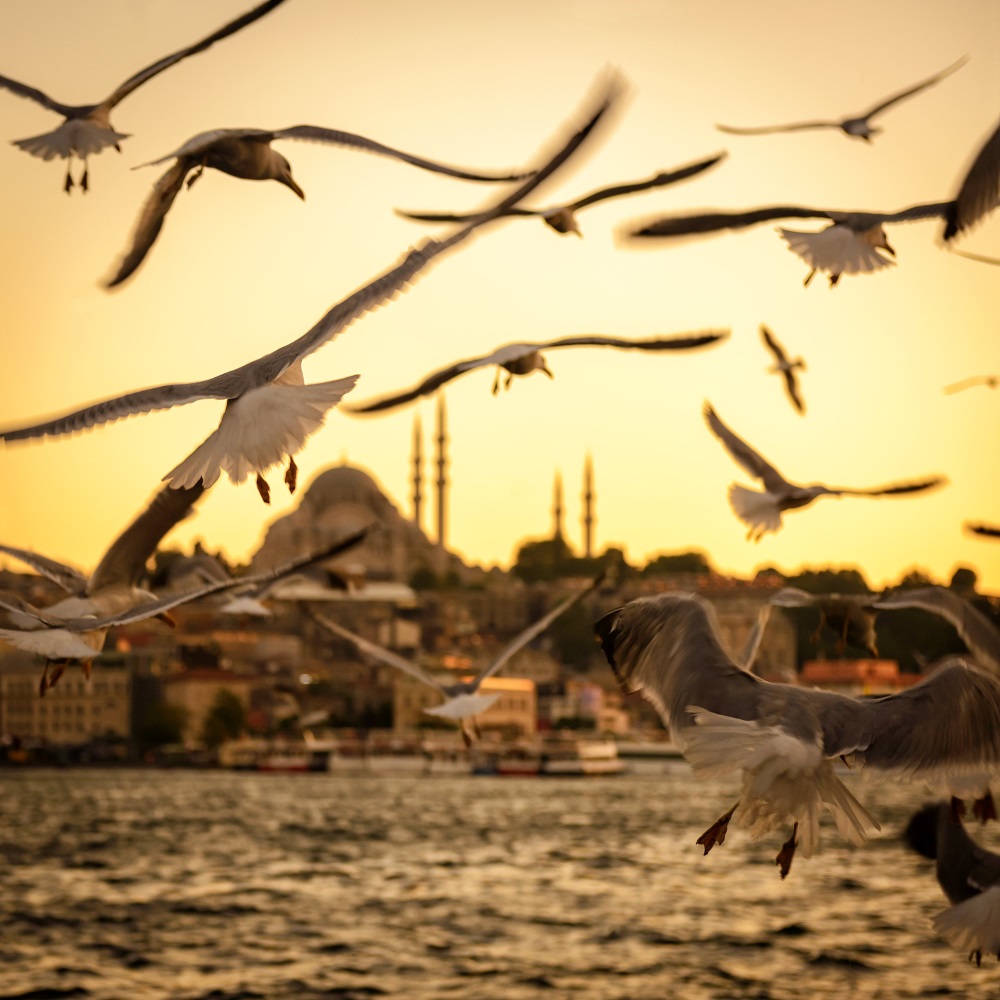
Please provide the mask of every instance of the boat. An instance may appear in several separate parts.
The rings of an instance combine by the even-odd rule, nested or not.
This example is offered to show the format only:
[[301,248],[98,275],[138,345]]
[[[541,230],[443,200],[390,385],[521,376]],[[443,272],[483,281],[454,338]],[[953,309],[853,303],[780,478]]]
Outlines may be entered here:
[[617,743],[612,739],[577,739],[548,740],[543,743],[541,758],[541,771],[542,775],[561,776],[607,776],[621,773],[624,768],[623,761],[619,759]]
[[678,761],[682,761],[683,757],[679,749],[669,740],[658,741],[654,740],[641,741],[629,740],[618,740],[617,745],[617,753],[625,769],[632,774],[660,774],[674,767]]

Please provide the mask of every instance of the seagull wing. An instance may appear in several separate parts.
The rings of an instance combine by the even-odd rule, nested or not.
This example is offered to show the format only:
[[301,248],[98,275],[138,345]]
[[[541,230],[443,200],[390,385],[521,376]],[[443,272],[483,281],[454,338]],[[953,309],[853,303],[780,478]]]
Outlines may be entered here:
[[200,484],[189,489],[177,489],[167,486],[161,488],[149,505],[118,537],[110,546],[94,571],[87,589],[89,594],[113,584],[136,585],[145,569],[147,560],[151,557],[166,534],[177,524],[191,514],[194,504],[204,492],[204,487]]
[[943,618],[954,627],[979,664],[1000,673],[1000,632],[995,625],[972,604],[947,588],[935,587],[903,589],[884,595],[874,602],[873,607],[879,611],[903,608],[918,608]]
[[527,348],[542,350],[567,346],[606,346],[621,349],[630,349],[658,351],[663,350],[686,350],[706,346],[727,338],[730,334],[730,330],[719,330],[672,337],[662,337],[633,340],[619,338],[603,335],[582,335],[554,340],[549,342],[523,346]]
[[718,124],[714,127],[725,133],[737,135],[756,135],[798,131],[832,127],[839,128],[840,122],[826,120],[813,120],[781,125],[754,127],[736,127]]
[[904,494],[925,491],[943,484],[947,482],[946,477],[940,476],[934,476],[923,480],[906,483],[899,483],[866,489],[861,489],[837,487],[824,487],[825,492],[836,495],[859,496],[879,496]]
[[760,330],[763,341],[773,354],[777,363],[782,364],[787,362],[787,357],[782,347],[773,334],[766,326],[761,325]]
[[800,414],[804,414],[805,410],[805,406],[800,393],[800,389],[797,377],[793,369],[785,369],[783,373],[787,395],[795,408]]
[[997,376],[972,376],[944,387],[943,391],[947,394],[951,394],[982,385],[986,385],[991,387],[995,387],[997,380]]
[[926,89],[955,72],[968,61],[969,57],[965,56],[938,73],[908,88],[885,99],[858,117],[864,119],[869,119],[897,103]]
[[379,645],[374,643],[347,629],[327,617],[314,612],[310,612],[311,617],[330,632],[350,642],[361,652],[407,674],[422,683],[438,691],[447,698],[448,694],[443,686],[414,663]]
[[599,189],[561,207],[574,212],[593,204],[609,199],[673,184],[697,175],[717,164],[727,156],[724,151],[709,158],[669,171],[660,172],[649,178],[641,181],[617,184]]
[[773,602],[770,601],[762,604],[746,641],[740,657],[739,663],[746,671],[752,671],[764,636],[769,619]]
[[475,172],[419,157],[382,144],[357,134],[308,125],[300,125],[273,132],[273,139],[295,139],[343,146],[396,159],[425,170],[471,181],[490,182],[516,181],[525,179],[531,173],[523,172],[489,173]]
[[349,413],[362,414],[377,412],[395,408],[420,397],[431,393],[442,385],[467,372],[491,363],[495,363],[493,354],[479,358],[464,360],[433,373],[416,386],[406,391],[377,399],[369,403],[352,406],[341,406],[340,409]]
[[576,592],[563,600],[542,617],[520,633],[480,672],[471,685],[470,693],[475,693],[483,681],[495,675],[515,654],[548,628],[552,623],[569,609],[595,590],[605,580],[605,573],[602,572],[585,588]]
[[29,566],[41,575],[55,583],[68,593],[80,595],[86,591],[88,578],[73,567],[67,565],[30,551],[6,545],[0,545],[0,551],[14,557]]
[[192,169],[193,161],[186,157],[179,157],[173,166],[159,178],[143,206],[132,237],[131,245],[124,255],[114,275],[106,282],[105,287],[110,288],[117,286],[130,276],[143,261],[157,238],[167,214],[182,186],[187,173]]
[[1000,204],[1000,125],[982,147],[962,181],[955,199],[947,213],[943,239],[947,241],[975,225],[987,214]]
[[792,488],[782,475],[757,452],[728,428],[717,415],[711,405],[706,402],[703,413],[710,428],[722,442],[733,459],[752,476],[761,480],[767,490],[772,493],[782,493]]
[[[395,209],[395,214],[408,219],[416,221],[439,223],[449,223],[466,222],[477,217],[477,212],[462,213],[416,212]],[[515,217],[538,216],[543,215],[546,210],[538,210],[519,208],[510,208],[503,214],[506,216]]]
[[37,608],[17,595],[7,591],[0,591],[0,608],[14,616],[13,620],[18,630],[28,627],[35,628],[24,621],[25,617],[54,628],[63,625],[65,620],[59,616],[50,614],[46,610]]
[[714,232],[721,230],[746,228],[763,222],[786,218],[831,218],[831,211],[793,206],[769,206],[745,211],[727,212],[716,211],[663,217],[644,224],[639,229],[631,229],[627,235],[633,238],[646,237],[672,237]]
[[196,43],[160,59],[141,70],[126,80],[103,102],[104,106],[110,109],[151,78],[186,58],[206,50],[215,43],[233,34],[257,20],[281,4],[285,0],[266,0]]
[[967,530],[974,534],[984,537],[988,537],[995,538],[1000,537],[1000,527],[983,524],[966,524]]
[[67,117],[72,116],[78,109],[74,106],[65,105],[54,100],[40,90],[20,82],[4,76],[0,76],[0,87],[9,91],[18,96],[34,101],[50,110]]

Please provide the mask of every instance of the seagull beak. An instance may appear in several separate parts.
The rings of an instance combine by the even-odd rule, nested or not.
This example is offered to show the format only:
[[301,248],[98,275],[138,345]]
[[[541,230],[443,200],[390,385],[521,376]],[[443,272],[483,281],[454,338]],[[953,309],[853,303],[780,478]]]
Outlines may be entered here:
[[301,200],[305,201],[305,193],[298,185],[291,176],[280,178],[281,182],[290,188]]
[[895,256],[896,252],[887,240],[882,243],[882,248],[886,250],[890,255]]

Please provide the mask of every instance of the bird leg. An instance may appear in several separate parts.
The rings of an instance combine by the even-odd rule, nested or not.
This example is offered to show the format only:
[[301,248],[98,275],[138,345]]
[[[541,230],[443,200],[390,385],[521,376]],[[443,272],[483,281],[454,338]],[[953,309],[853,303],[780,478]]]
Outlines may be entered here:
[[697,839],[696,844],[704,846],[704,855],[706,856],[715,844],[723,845],[726,836],[728,825],[739,803],[737,803],[714,823]]
[[972,809],[973,815],[979,819],[983,825],[990,819],[998,819],[993,797],[988,791],[985,796],[974,801]]
[[68,161],[67,170],[64,185],[64,191],[69,194],[74,184],[71,174],[71,168],[70,170],[71,161]]
[[83,160],[84,170],[79,182],[84,193],[88,190],[89,169],[86,158]]
[[829,283],[829,287],[832,288],[836,286],[838,282],[840,277],[840,273],[830,275]]
[[[39,686],[39,696],[43,698],[47,690],[53,688],[64,672],[69,661],[64,659],[62,660],[46,660]],[[53,669],[52,675],[49,677],[49,671],[50,665]]]
[[963,801],[952,795],[950,813],[952,822],[959,823],[965,814],[966,809]]
[[812,268],[806,277],[803,282],[804,287],[808,287],[810,283],[816,272],[816,268]]
[[775,863],[780,867],[780,875],[783,880],[788,875],[795,852],[797,844],[796,838],[798,823],[794,823],[792,833],[790,837],[783,845],[776,858]]
[[497,366],[495,378],[492,388],[492,394],[496,395],[499,389],[501,367]]
[[261,497],[265,504],[270,504],[270,491],[269,486],[262,476],[258,473],[256,480],[256,484]]
[[297,485],[297,466],[293,457],[289,456],[289,464],[284,477],[284,481],[288,487],[290,493],[294,493]]

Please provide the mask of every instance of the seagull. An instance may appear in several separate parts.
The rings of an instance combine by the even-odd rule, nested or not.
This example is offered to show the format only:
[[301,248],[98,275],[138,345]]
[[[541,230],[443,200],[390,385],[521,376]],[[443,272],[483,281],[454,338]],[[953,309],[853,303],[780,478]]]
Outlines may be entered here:
[[742,792],[736,804],[697,839],[706,852],[724,841],[730,821],[738,811],[754,839],[791,820],[792,833],[775,860],[784,879],[798,847],[807,858],[818,848],[820,811],[830,809],[842,836],[859,845],[881,827],[838,777],[833,765],[839,758],[852,767],[870,767],[884,777],[927,780],[957,795],[986,795],[990,777],[1000,770],[1000,680],[953,657],[912,687],[896,694],[864,699],[760,679],[736,664],[723,649],[719,626],[712,606],[698,595],[669,593],[636,599],[602,617],[594,627],[611,668],[625,691],[639,691],[656,709],[699,780],[742,772]]
[[812,594],[793,587],[785,587],[775,593],[759,610],[757,619],[746,642],[740,664],[747,670],[752,670],[760,647],[772,607],[817,608],[821,617],[810,639],[811,643],[818,643],[824,624],[841,634],[836,647],[838,654],[842,654],[848,643],[867,650],[874,657],[878,657],[875,627],[876,611],[872,608],[879,595],[869,593],[855,594]]
[[760,479],[765,488],[762,493],[733,483],[729,490],[729,500],[734,512],[749,528],[747,538],[757,541],[768,532],[777,532],[781,526],[781,513],[806,506],[821,496],[883,496],[920,492],[946,483],[945,476],[934,476],[912,483],[899,483],[868,489],[856,489],[815,484],[804,486],[789,482],[757,452],[730,430],[717,415],[710,404],[706,402],[703,412],[709,427],[720,440],[735,461],[754,478]]
[[543,166],[518,188],[473,221],[440,240],[427,240],[407,253],[402,261],[330,309],[313,327],[297,339],[232,371],[198,382],[162,385],[115,397],[33,425],[0,431],[0,440],[8,442],[70,433],[139,413],[168,408],[208,398],[226,400],[226,407],[218,427],[198,448],[164,477],[174,489],[190,489],[200,482],[207,489],[225,472],[235,484],[254,474],[263,502],[270,502],[270,488],[262,473],[287,458],[286,485],[293,492],[298,478],[294,457],[310,435],[322,425],[326,412],[354,387],[358,375],[318,384],[304,384],[302,361],[363,315],[403,292],[434,258],[461,243],[485,223],[490,222],[515,205],[570,158],[605,115],[623,89],[620,79],[612,76],[603,87],[599,103],[582,127],[575,128]]
[[528,375],[537,369],[554,378],[541,351],[555,348],[574,346],[604,346],[620,349],[653,351],[694,349],[715,343],[729,336],[729,330],[716,330],[670,337],[661,337],[642,340],[630,340],[601,335],[583,335],[536,343],[517,343],[505,345],[488,355],[459,362],[431,374],[418,385],[406,391],[376,400],[370,403],[344,407],[346,412],[357,414],[381,411],[394,408],[430,393],[456,377],[481,367],[496,365],[497,370],[492,389],[493,395],[499,391],[502,370],[507,372],[505,388],[509,389],[514,377]]
[[[276,582],[301,569],[334,557],[362,542],[369,531],[368,525],[345,535],[324,548],[292,559],[261,573],[209,582],[193,589],[158,597],[137,585],[145,570],[145,563],[168,530],[188,513],[175,514],[189,508],[204,489],[180,490],[163,487],[148,509],[113,545],[95,572],[85,596],[70,598],[38,611],[23,602],[19,608],[10,607],[0,598],[0,605],[16,615],[20,628],[0,630],[0,637],[19,649],[46,656],[47,662],[40,686],[40,695],[55,684],[69,663],[80,662],[89,677],[90,661],[101,653],[108,629],[156,617],[172,625],[171,609],[223,591],[266,593]],[[57,667],[52,677],[47,674],[51,662]],[[14,555],[19,551],[6,546],[1,550]],[[29,565],[41,565],[26,558]]]
[[945,394],[951,394],[971,388],[981,386],[985,386],[992,389],[996,389],[1000,380],[996,375],[981,375],[970,377],[945,386],[943,390]]
[[1000,204],[1000,131],[999,127],[987,140],[960,184],[957,195],[950,201],[923,203],[894,212],[847,211],[797,206],[769,206],[741,211],[710,211],[681,216],[666,216],[639,225],[631,224],[623,234],[626,239],[667,238],[715,232],[726,229],[743,229],[768,221],[789,218],[813,218],[830,220],[830,225],[817,232],[777,229],[791,250],[803,259],[811,268],[803,282],[807,287],[817,270],[828,272],[831,287],[836,285],[842,274],[870,273],[890,267],[894,261],[877,251],[896,256],[883,227],[890,224],[939,218],[944,219],[942,238],[946,243],[973,226]]
[[[146,565],[165,535],[179,522],[189,516],[205,488],[201,483],[187,489],[161,489],[142,513],[114,540],[89,578],[72,568],[25,550],[6,545],[0,546],[1,551],[18,559],[67,590],[71,595],[46,608],[38,615],[26,608],[15,619],[18,629],[0,629],[0,637],[17,648],[45,656],[47,660],[40,687],[41,694],[54,685],[69,662],[81,662],[89,676],[89,662],[101,652],[107,632],[106,628],[93,627],[81,633],[67,631],[62,625],[69,619],[97,619],[156,600],[155,595],[140,585]],[[56,665],[51,678],[48,671],[50,664]]]
[[801,357],[792,360],[787,357],[782,346],[766,326],[761,325],[760,330],[763,341],[773,354],[776,362],[768,371],[781,374],[784,379],[787,394],[792,404],[800,414],[804,414],[805,408],[801,396],[797,377],[795,373],[796,369],[806,370],[806,365]]
[[725,133],[739,135],[753,135],[830,128],[839,128],[848,136],[870,142],[873,136],[883,130],[870,124],[870,120],[897,103],[930,87],[955,72],[968,61],[966,55],[942,71],[910,87],[883,100],[861,115],[840,120],[813,120],[783,125],[746,128],[716,124],[716,128]]
[[914,851],[936,862],[937,880],[953,906],[935,915],[932,922],[935,930],[955,947],[969,953],[969,959],[980,965],[983,953],[1000,955],[1000,856],[980,846],[968,834],[952,803],[939,802],[925,806],[912,816],[904,832],[905,840]]
[[288,160],[271,148],[272,141],[291,139],[333,144],[395,158],[424,169],[468,180],[488,182],[524,180],[528,175],[524,173],[489,174],[475,173],[414,156],[352,133],[307,125],[300,125],[273,131],[254,129],[219,129],[198,134],[170,154],[140,166],[158,165],[172,158],[176,161],[157,181],[143,206],[129,247],[123,256],[116,272],[106,283],[105,287],[115,287],[127,279],[147,256],[161,229],[168,211],[187,180],[187,188],[191,187],[208,167],[239,178],[254,180],[275,180],[291,189],[302,200],[306,195],[293,178]]
[[485,666],[473,680],[443,684],[416,664],[383,647],[372,642],[318,613],[310,612],[314,620],[330,632],[352,643],[358,651],[407,674],[422,683],[440,692],[444,699],[443,704],[423,709],[428,714],[458,722],[467,747],[473,742],[473,735],[468,728],[466,720],[485,711],[499,698],[499,694],[480,694],[479,690],[484,682],[499,672],[515,654],[543,632],[559,617],[593,591],[604,581],[605,575],[602,571],[590,584],[568,596],[539,619],[516,636]]
[[0,75],[0,87],[20,96],[34,101],[64,117],[63,124],[49,133],[14,141],[15,146],[46,161],[59,157],[68,160],[64,189],[69,194],[74,184],[70,169],[73,155],[82,160],[84,169],[78,183],[85,193],[88,189],[88,158],[111,146],[120,152],[120,144],[129,134],[117,132],[110,123],[110,113],[115,106],[147,81],[190,56],[203,52],[217,42],[241,30],[280,5],[285,0],[267,0],[196,43],[154,62],[129,78],[100,103],[84,105],[67,105],[54,100],[40,90]]
[[[723,152],[709,158],[670,171],[660,172],[645,180],[608,186],[594,191],[574,201],[541,209],[515,208],[507,214],[528,217],[540,217],[545,224],[558,233],[564,235],[571,233],[583,237],[575,214],[582,209],[605,200],[672,184],[696,175],[720,162],[727,154]],[[415,221],[432,222],[456,222],[467,221],[475,216],[471,214],[420,212],[396,210],[398,215]]]
[[915,608],[937,615],[950,623],[967,646],[976,664],[1000,675],[1000,632],[992,622],[970,602],[949,588],[937,586],[912,588],[901,588],[878,596],[869,607],[876,612]]

